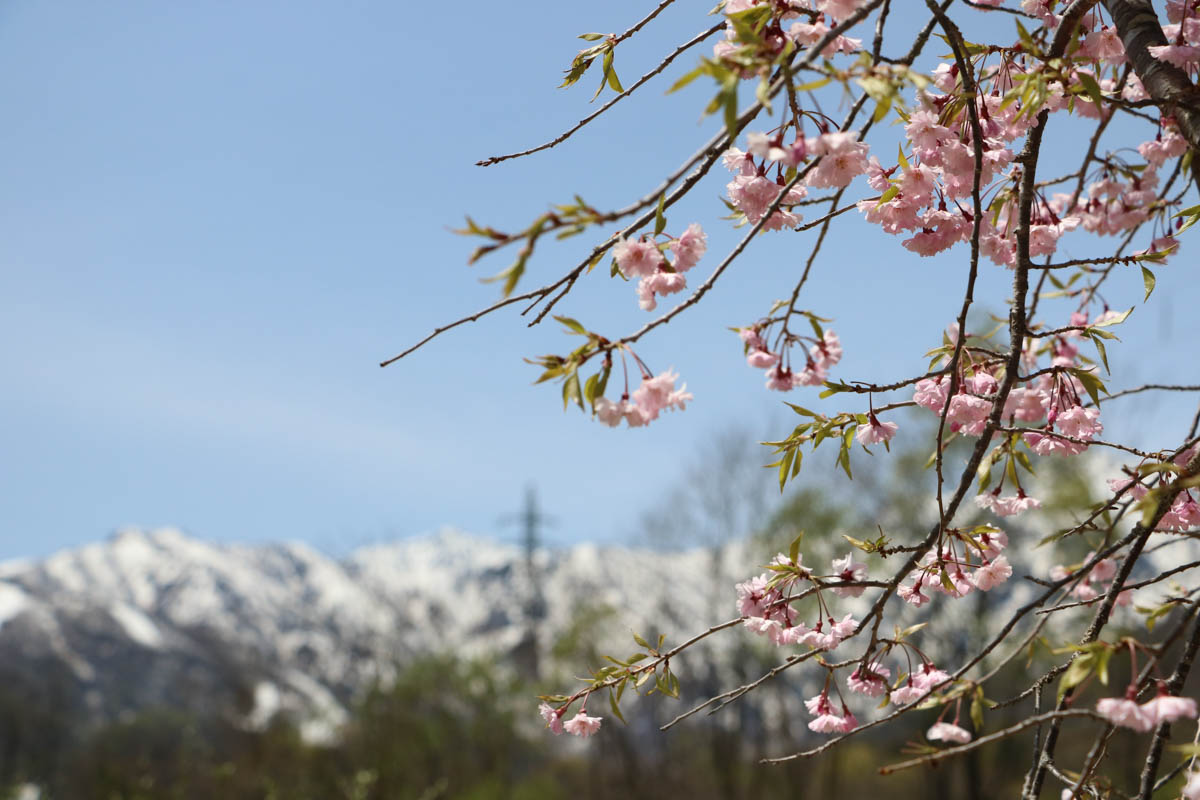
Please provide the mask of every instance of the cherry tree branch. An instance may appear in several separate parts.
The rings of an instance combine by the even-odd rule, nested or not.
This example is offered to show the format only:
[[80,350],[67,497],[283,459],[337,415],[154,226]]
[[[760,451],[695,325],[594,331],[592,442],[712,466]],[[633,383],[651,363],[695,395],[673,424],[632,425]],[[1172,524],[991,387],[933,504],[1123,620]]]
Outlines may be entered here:
[[680,45],[663,59],[659,64],[640,78],[627,89],[609,100],[599,108],[553,139],[530,149],[498,156],[493,156],[476,162],[477,166],[485,167],[508,160],[522,157],[555,147],[565,141],[582,128],[606,112],[664,70],[681,54],[705,40],[725,27],[725,23],[721,22]]

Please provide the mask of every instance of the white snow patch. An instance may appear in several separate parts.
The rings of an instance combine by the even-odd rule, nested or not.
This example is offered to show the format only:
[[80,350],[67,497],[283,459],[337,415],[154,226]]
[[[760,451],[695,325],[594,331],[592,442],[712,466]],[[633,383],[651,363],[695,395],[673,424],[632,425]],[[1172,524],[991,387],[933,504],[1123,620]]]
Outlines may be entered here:
[[110,614],[122,627],[132,640],[149,649],[156,649],[162,646],[163,636],[157,625],[147,616],[142,612],[125,603],[116,603],[110,609]]
[[30,603],[30,599],[27,594],[17,587],[7,583],[0,583],[0,627],[26,609]]
[[247,726],[256,731],[264,730],[281,707],[282,703],[279,688],[273,682],[261,681],[254,687],[254,706],[246,721]]
[[313,716],[301,722],[300,731],[302,739],[309,744],[329,744],[336,741],[342,727],[348,721],[348,713],[326,687],[302,672],[294,669],[287,671],[286,678],[292,687],[312,703]]

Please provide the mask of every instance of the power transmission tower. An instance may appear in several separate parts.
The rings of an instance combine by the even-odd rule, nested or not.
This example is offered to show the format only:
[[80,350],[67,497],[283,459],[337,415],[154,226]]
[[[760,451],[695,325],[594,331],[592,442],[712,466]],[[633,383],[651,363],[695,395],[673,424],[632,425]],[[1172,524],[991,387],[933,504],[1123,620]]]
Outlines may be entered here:
[[540,678],[540,625],[546,615],[546,605],[542,587],[541,576],[536,563],[536,554],[541,544],[540,533],[543,527],[551,524],[551,518],[542,513],[538,506],[536,490],[532,484],[526,488],[524,506],[520,512],[503,516],[501,522],[518,522],[522,529],[521,539],[524,564],[525,591],[522,600],[522,623],[525,629],[523,637],[514,654],[517,661],[523,672],[534,679]]

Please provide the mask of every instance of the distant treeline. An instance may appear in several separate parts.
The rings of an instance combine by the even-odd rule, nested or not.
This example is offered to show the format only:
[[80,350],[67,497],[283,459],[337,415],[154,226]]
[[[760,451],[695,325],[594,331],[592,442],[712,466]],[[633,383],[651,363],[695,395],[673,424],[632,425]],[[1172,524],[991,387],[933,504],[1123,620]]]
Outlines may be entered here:
[[[779,798],[831,792],[844,797],[865,797],[869,791],[886,790],[900,797],[958,798],[1010,796],[1018,769],[1006,767],[993,750],[988,765],[974,759],[927,772],[880,778],[875,769],[903,743],[891,743],[885,748],[867,738],[827,758],[778,768],[754,764],[756,747],[777,751],[787,728],[805,731],[805,717],[768,730],[751,715],[734,714],[720,724],[701,718],[662,734],[639,722],[659,722],[654,704],[674,712],[676,703],[640,703],[628,729],[609,717],[601,734],[585,743],[570,737],[554,737],[540,727],[529,687],[500,676],[505,671],[483,664],[431,658],[409,666],[390,687],[373,689],[359,704],[337,745],[306,745],[295,722],[278,715],[264,731],[248,731],[220,709],[204,715],[157,708],[81,734],[70,719],[55,718],[50,706],[0,692],[0,783],[11,797],[26,782],[40,786],[44,797],[67,800],[267,800],[389,800],[393,798],[513,798]],[[753,730],[738,729],[729,723],[742,717]],[[1023,760],[1026,751],[1013,749],[1010,757]],[[988,788],[970,793],[968,785]]]

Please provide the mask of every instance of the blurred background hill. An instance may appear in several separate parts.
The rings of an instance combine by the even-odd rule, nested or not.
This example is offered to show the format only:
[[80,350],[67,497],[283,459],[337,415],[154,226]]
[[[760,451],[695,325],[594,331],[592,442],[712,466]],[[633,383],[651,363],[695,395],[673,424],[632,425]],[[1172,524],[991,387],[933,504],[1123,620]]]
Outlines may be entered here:
[[[752,438],[717,437],[696,457],[694,468],[663,486],[661,504],[645,513],[638,545],[547,547],[524,531],[504,542],[447,528],[426,536],[369,545],[336,558],[299,543],[241,545],[206,540],[175,529],[124,529],[99,542],[36,559],[0,564],[0,790],[15,798],[424,798],[759,798],[886,791],[901,796],[986,798],[1011,796],[1030,746],[1022,736],[938,768],[880,777],[876,769],[919,745],[938,711],[916,712],[901,724],[869,732],[817,760],[767,768],[755,762],[820,744],[801,702],[821,690],[811,670],[786,671],[712,716],[699,713],[664,733],[657,728],[707,698],[757,679],[790,655],[739,628],[711,638],[671,663],[682,682],[682,698],[625,698],[625,726],[604,707],[588,709],[606,718],[600,734],[587,742],[548,734],[535,712],[536,695],[572,689],[576,676],[632,649],[634,632],[675,642],[735,615],[733,584],[750,576],[803,529],[805,560],[817,568],[848,549],[840,534],[905,536],[922,520],[923,455],[901,449],[883,471],[864,458],[852,484],[777,496],[764,479]],[[1033,591],[1022,575],[1043,576],[1061,552],[1031,546],[1012,549],[1016,580],[931,614],[907,610],[912,622],[932,620],[921,643],[938,663],[955,664]],[[1036,522],[1006,526],[1016,541],[1032,542],[1070,520],[1057,515],[1086,497],[1107,464],[1042,478],[1044,509]],[[1047,648],[995,653],[991,663],[1007,657],[1036,671],[1051,664]],[[1018,689],[1002,675],[988,683],[988,697],[999,701]],[[852,698],[862,720],[877,713],[866,698]],[[988,712],[989,731],[1005,723],[1012,711]],[[1113,761],[1116,769],[1136,770],[1131,750]],[[1143,626],[1141,618],[1127,610],[1119,624]]]

